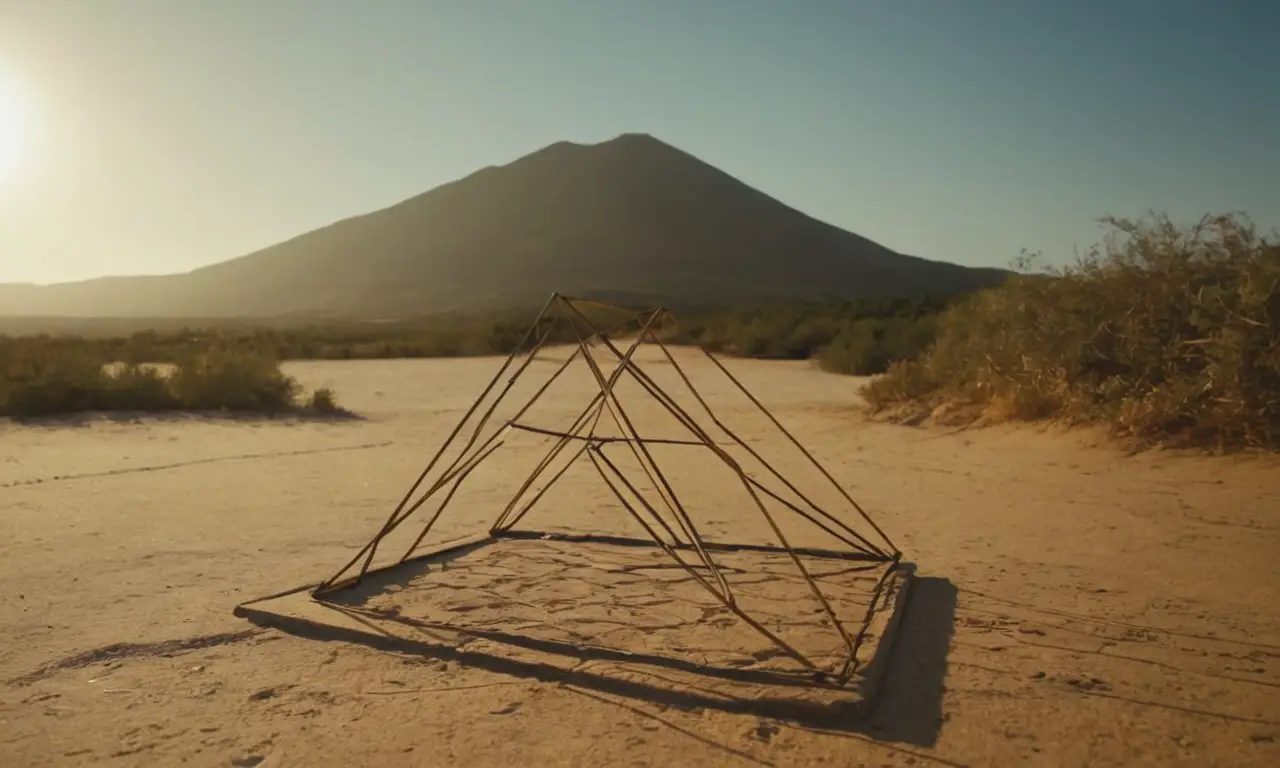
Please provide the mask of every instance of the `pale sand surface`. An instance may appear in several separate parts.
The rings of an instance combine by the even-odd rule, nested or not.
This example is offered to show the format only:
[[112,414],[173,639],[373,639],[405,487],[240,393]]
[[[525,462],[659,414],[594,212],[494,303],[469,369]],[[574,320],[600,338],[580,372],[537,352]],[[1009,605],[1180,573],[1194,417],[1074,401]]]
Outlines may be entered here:
[[[1280,757],[1280,464],[1270,457],[1216,459],[1157,453],[1129,457],[1086,434],[1054,435],[1023,428],[950,433],[867,423],[855,414],[857,380],[821,374],[806,364],[727,362],[856,495],[918,570],[879,703],[869,719],[845,725],[781,719],[741,701],[611,683],[610,664],[595,664],[590,680],[541,678],[447,653],[414,655],[257,629],[230,613],[238,602],[330,576],[367,539],[498,364],[482,360],[298,363],[288,369],[310,386],[330,386],[366,421],[341,423],[280,423],[183,419],[0,428],[0,766],[83,765],[478,765],[1277,765]],[[759,521],[724,503],[733,480],[688,465],[691,496],[709,506],[709,536],[760,538]],[[606,529],[622,518],[580,478],[532,526]],[[441,536],[486,526],[501,505],[500,484],[521,478],[496,463]],[[577,412],[580,391],[570,387],[548,400],[547,419]],[[554,569],[532,557],[505,567],[536,582]],[[495,626],[519,627],[536,605],[483,617]],[[649,642],[693,646],[712,641],[702,626],[688,641],[654,631]],[[741,432],[752,444],[772,445],[767,428],[748,419]],[[628,605],[645,609],[643,582],[629,583]],[[710,387],[735,416],[745,405]],[[655,416],[636,406],[637,419],[664,431]],[[639,610],[623,618],[642,624],[655,618]],[[465,589],[491,588],[473,574]]]

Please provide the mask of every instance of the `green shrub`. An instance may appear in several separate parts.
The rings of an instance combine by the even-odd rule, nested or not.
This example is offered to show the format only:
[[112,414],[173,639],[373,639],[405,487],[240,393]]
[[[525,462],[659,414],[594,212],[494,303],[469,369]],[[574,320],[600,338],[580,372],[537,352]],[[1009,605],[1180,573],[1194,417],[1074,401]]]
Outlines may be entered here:
[[[0,388],[0,408],[4,413],[20,417],[35,417],[77,410],[90,410],[96,406],[95,397],[106,386],[106,378],[100,362],[91,355],[79,350],[63,348],[50,339],[38,339],[33,343],[21,345],[7,345],[3,355],[4,378]],[[44,343],[51,345],[46,354],[42,351]]]
[[936,322],[933,314],[920,317],[873,318],[855,321],[819,351],[818,362],[825,371],[866,376],[885,372],[892,363],[915,358],[926,351],[933,342],[936,330]]
[[[865,375],[883,372],[889,362],[920,354],[932,343],[936,315],[955,298],[901,298],[897,299],[862,299],[840,302],[780,302],[737,308],[725,308],[697,313],[683,320],[688,335],[713,352],[768,359],[817,359],[823,368],[835,372]],[[666,334],[664,341],[683,344],[682,336]]]
[[299,387],[296,381],[283,374],[274,358],[229,348],[215,348],[179,359],[176,371],[169,377],[169,389],[186,410],[218,410],[275,413],[295,408]]
[[[241,411],[273,414],[296,410],[299,387],[293,379],[283,374],[273,358],[256,347],[237,348],[217,346],[198,351],[188,350],[168,375],[155,366],[132,362],[104,364],[103,356],[111,347],[88,344],[82,340],[44,337],[9,339],[0,337],[0,415],[18,419],[96,411]],[[340,412],[331,389],[315,391],[309,406],[318,413]]]
[[924,408],[945,404],[978,406],[991,419],[1055,419],[1111,425],[1118,433],[1152,443],[1165,442],[1280,447],[1280,246],[1260,236],[1242,216],[1209,216],[1193,227],[1180,228],[1164,217],[1138,222],[1107,218],[1113,234],[1068,269],[1044,275],[1023,275],[959,303],[940,317],[936,345],[917,361],[896,366],[864,392],[874,410],[909,403]]

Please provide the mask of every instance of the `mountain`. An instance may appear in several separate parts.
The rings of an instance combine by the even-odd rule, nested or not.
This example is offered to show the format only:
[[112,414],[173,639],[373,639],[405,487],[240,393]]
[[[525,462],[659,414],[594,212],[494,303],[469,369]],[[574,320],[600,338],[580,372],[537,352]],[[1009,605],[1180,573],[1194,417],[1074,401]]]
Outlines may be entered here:
[[556,143],[501,167],[490,167],[380,211],[347,219],[242,257],[182,274],[141,277],[115,277],[46,286],[0,284],[0,314],[96,317],[265,317],[305,314],[364,317],[389,317],[539,303],[553,291],[588,297],[621,297],[643,302],[716,303],[759,298],[807,298],[944,294],[987,286],[1004,279],[1003,270],[969,268],[905,255],[803,214],[690,155],[645,134],[626,134],[596,145]]

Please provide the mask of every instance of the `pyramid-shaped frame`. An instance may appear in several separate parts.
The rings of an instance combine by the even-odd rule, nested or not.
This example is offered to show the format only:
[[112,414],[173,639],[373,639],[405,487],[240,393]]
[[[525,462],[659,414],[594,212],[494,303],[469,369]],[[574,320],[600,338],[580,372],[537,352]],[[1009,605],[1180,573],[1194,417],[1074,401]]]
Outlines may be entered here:
[[[312,598],[322,603],[376,573],[392,571],[410,561],[434,556],[450,547],[424,547],[441,517],[476,513],[449,503],[476,468],[492,456],[500,456],[505,435],[517,432],[554,440],[483,534],[449,544],[456,548],[499,539],[553,539],[638,544],[659,548],[720,604],[785,654],[822,678],[844,683],[856,672],[860,634],[835,609],[804,561],[825,558],[882,567],[886,578],[899,564],[901,553],[858,503],[757,398],[663,308],[635,310],[555,294],[379,529],[356,555],[323,583],[310,588]],[[715,553],[745,551],[785,555],[828,619],[822,623],[838,634],[846,655],[839,669],[825,670],[744,609],[717,561]],[[655,454],[656,446],[683,446],[688,450],[710,452],[716,464],[733,472],[771,533],[774,544],[729,543],[710,540],[702,533],[698,510],[685,507]],[[846,513],[843,517],[822,507],[723,423],[666,344],[693,346],[766,420],[779,439],[787,441],[836,493]],[[607,530],[554,534],[517,528],[570,467],[585,461],[648,538],[614,536]],[[594,382],[593,395],[567,427],[556,429],[529,423],[524,417],[573,364],[586,365]],[[682,429],[681,437],[656,437],[642,433],[619,391],[623,380]],[[494,418],[522,380],[537,377],[531,364],[548,358],[552,345],[568,343],[573,351],[529,394],[521,399],[513,417]],[[698,404],[699,419],[636,360],[640,347],[654,347],[686,393]],[[422,527],[402,555],[383,565],[378,556],[389,536],[417,516]],[[777,517],[780,509],[791,518],[788,523],[806,526],[837,543],[832,549],[795,546]],[[750,458],[759,471],[749,473],[735,455]],[[577,447],[557,471],[551,469],[571,445]],[[626,452],[635,463],[628,469],[613,451]]]

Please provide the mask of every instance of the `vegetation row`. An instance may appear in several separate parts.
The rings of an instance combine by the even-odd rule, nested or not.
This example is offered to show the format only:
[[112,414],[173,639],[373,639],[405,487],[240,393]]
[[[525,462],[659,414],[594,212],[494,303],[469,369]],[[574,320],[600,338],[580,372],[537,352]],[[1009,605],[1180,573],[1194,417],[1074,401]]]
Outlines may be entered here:
[[[671,344],[698,342],[719,353],[764,359],[811,359],[832,372],[875,377],[861,389],[872,411],[894,418],[954,423],[1044,419],[1104,425],[1145,443],[1280,448],[1280,248],[1238,215],[1219,215],[1182,228],[1163,216],[1139,221],[1108,219],[1110,236],[1066,268],[1035,271],[1035,258],[1025,258],[1005,284],[967,296],[827,302],[779,301],[683,313],[680,328],[665,325],[660,332]],[[0,337],[0,414],[16,418],[96,410],[212,410],[280,413],[302,410],[338,412],[332,391],[320,390],[303,399],[299,384],[280,370],[279,361],[306,359],[387,359],[506,354],[525,339],[530,313],[510,312],[379,323],[332,323],[290,328],[223,327],[141,332],[109,338],[63,335]],[[573,342],[581,328],[562,327],[548,342]],[[601,315],[592,319],[603,327],[618,319]]]

